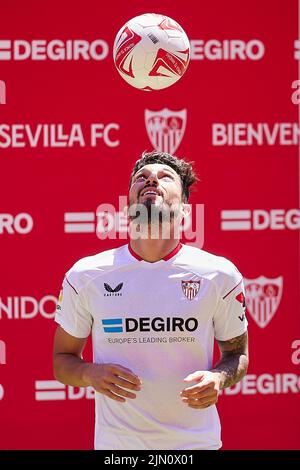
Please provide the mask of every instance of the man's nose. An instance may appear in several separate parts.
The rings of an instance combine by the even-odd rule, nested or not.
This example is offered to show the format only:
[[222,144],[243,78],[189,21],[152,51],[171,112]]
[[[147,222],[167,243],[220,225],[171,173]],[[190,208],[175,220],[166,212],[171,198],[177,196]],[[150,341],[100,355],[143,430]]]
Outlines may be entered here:
[[158,179],[156,174],[153,173],[151,174],[147,177],[146,184],[152,184],[157,185],[158,183]]

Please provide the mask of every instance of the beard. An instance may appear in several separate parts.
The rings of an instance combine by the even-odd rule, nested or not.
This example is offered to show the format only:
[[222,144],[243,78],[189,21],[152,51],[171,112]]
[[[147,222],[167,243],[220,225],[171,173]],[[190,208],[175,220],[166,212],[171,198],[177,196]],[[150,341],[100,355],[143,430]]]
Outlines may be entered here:
[[128,211],[128,217],[130,221],[130,237],[136,239],[167,239],[174,238],[174,235],[179,238],[180,236],[180,225],[181,217],[180,212],[181,204],[177,202],[172,204],[167,203],[162,200],[157,201],[150,197],[145,199],[141,202],[130,204]]
[[137,224],[144,226],[160,225],[165,224],[172,223],[179,212],[179,204],[169,204],[163,201],[158,202],[149,197],[142,202],[131,204],[128,211],[129,219],[132,223]]
[[155,225],[170,221],[174,219],[174,211],[170,209],[170,206],[162,201],[163,202],[158,203],[151,198],[147,198],[145,201],[136,203],[130,205],[129,210],[129,218],[131,222],[140,224],[141,225]]

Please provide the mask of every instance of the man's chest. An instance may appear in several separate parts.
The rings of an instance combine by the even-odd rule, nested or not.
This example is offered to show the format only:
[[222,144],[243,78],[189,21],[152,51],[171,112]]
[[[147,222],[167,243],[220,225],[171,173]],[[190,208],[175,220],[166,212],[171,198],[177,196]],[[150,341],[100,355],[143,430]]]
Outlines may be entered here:
[[88,300],[90,312],[95,320],[120,318],[129,315],[134,318],[151,318],[156,317],[167,318],[186,318],[192,315],[204,321],[212,317],[217,301],[214,289],[210,281],[204,277],[188,271],[179,269],[173,270],[147,270],[140,269],[130,272],[114,272],[101,275],[89,285],[86,293]]

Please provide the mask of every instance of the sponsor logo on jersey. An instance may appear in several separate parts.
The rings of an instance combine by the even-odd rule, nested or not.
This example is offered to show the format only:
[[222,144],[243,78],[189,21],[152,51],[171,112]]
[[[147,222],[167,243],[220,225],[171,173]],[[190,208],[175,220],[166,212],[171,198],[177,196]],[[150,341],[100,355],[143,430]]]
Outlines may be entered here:
[[78,387],[68,386],[54,380],[36,380],[35,383],[35,401],[48,401],[71,400],[76,400],[84,398],[89,399],[94,399],[94,390],[90,387],[82,388],[84,387]]
[[241,292],[235,297],[238,302],[242,304],[243,308],[247,307],[246,306],[245,301],[245,296],[243,292]]
[[192,332],[196,330],[198,326],[198,320],[192,317],[185,319],[178,317],[169,317],[165,318],[159,317],[143,317],[139,318],[122,318],[102,319],[102,326],[105,333],[124,333],[140,331],[141,332],[172,332],[179,331],[183,332],[185,331]]
[[115,288],[112,288],[109,284],[105,283],[104,282],[104,286],[105,290],[109,293],[104,293],[104,296],[122,296],[122,293],[118,292],[122,289],[123,286],[123,283],[118,284]]
[[201,281],[197,281],[189,280],[187,281],[181,281],[182,286],[182,290],[187,299],[192,300],[193,300],[199,291],[200,287]]
[[56,308],[57,313],[58,312],[61,311],[61,307],[62,309],[61,305],[63,297],[63,287],[60,291],[58,301]]
[[278,309],[281,300],[283,288],[283,277],[281,276],[273,279],[267,278],[265,276],[261,276],[255,279],[245,279],[246,303],[247,309],[256,323],[261,328],[266,327],[273,317]]
[[[240,292],[235,298],[241,305],[244,311],[245,311],[246,305],[245,296],[243,292]],[[242,323],[245,319],[245,315],[244,313],[240,315],[238,317]]]
[[145,123],[148,136],[153,146],[157,150],[173,154],[177,149],[181,142],[185,132],[187,117],[187,110],[183,109],[180,111],[175,111],[165,108],[159,111],[145,110]]

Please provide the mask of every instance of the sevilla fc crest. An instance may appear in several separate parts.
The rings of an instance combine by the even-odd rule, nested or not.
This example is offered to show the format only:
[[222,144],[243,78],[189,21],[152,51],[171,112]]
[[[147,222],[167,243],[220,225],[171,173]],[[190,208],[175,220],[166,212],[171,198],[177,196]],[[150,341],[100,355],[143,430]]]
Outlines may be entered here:
[[189,300],[193,300],[194,298],[197,294],[199,292],[200,286],[201,281],[196,281],[191,280],[187,281],[182,281],[182,289],[184,294]]
[[149,139],[156,150],[173,154],[177,149],[180,144],[184,134],[186,126],[187,114],[186,108],[179,111],[172,111],[166,108],[156,112],[145,109],[145,123]]
[[259,327],[264,328],[271,320],[275,314],[279,306],[281,300],[283,287],[283,277],[281,276],[273,279],[269,279],[261,275],[259,278],[253,279],[244,279],[246,295],[246,303],[247,309]]

